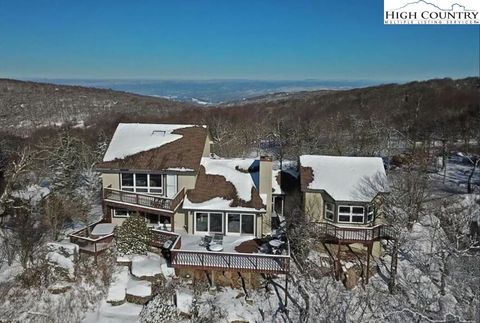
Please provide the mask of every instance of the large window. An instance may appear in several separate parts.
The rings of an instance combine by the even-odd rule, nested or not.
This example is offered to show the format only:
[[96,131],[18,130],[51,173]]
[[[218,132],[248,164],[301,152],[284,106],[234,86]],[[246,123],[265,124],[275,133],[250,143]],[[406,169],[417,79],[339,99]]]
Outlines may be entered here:
[[255,232],[255,216],[256,215],[252,214],[228,213],[227,218],[227,233],[238,234],[244,234],[253,235]]
[[335,220],[334,219],[334,204],[332,203],[326,203],[325,206],[325,219],[331,221]]
[[163,194],[163,175],[159,174],[152,174],[130,173],[121,173],[121,189],[127,191],[156,194]]
[[119,218],[126,218],[131,216],[134,215],[135,211],[131,211],[124,209],[114,209],[114,213],[113,216]]
[[195,232],[202,232],[219,233],[223,233],[223,213],[195,212]]
[[338,209],[338,222],[349,223],[358,223],[360,224],[364,222],[364,211],[365,211],[363,206],[339,206]]

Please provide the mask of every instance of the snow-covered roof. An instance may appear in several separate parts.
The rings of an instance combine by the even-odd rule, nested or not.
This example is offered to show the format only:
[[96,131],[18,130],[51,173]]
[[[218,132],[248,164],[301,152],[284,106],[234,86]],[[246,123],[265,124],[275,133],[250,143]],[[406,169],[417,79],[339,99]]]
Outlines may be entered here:
[[[349,157],[333,156],[311,155],[304,155],[300,157],[302,190],[322,190],[329,194],[332,198],[338,201],[348,201],[369,202],[381,191],[387,191],[386,184],[386,175],[382,159],[377,157]],[[379,191],[379,187],[385,188]]]
[[259,160],[255,159],[229,159],[205,157],[201,159],[201,170],[198,175],[195,189],[189,191],[183,205],[185,209],[225,210],[248,211],[248,210],[258,212],[264,209],[264,202],[258,193],[259,169]]
[[[256,159],[229,159],[213,158],[203,157],[200,164],[205,168],[205,173],[207,174],[224,176],[226,180],[234,185],[239,198],[245,201],[251,200],[251,190],[258,185],[258,169],[255,171],[251,171],[251,167],[256,163]],[[257,174],[255,179],[253,174]]]
[[184,209],[197,210],[217,210],[221,211],[242,212],[254,212],[256,213],[261,212],[265,212],[265,208],[259,209],[250,207],[236,206],[232,206],[232,200],[225,199],[221,197],[215,197],[209,200],[200,203],[196,203],[189,201],[188,196],[184,199],[183,206]]
[[193,125],[165,124],[151,124],[129,123],[120,123],[117,128],[107,150],[103,159],[104,162],[112,161],[116,159],[123,159],[126,157],[145,151],[160,147],[169,143],[173,142],[182,138],[182,135],[173,133],[176,130],[185,128],[194,127]]

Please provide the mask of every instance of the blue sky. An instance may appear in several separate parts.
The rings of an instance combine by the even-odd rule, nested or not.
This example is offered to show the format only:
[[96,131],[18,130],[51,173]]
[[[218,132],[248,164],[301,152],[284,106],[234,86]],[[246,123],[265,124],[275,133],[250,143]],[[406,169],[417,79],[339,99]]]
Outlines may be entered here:
[[95,1],[0,0],[0,77],[23,78],[103,78],[196,79],[305,79],[401,81],[439,77],[459,77],[479,75],[479,26],[383,26],[383,0],[281,1],[242,0],[150,1],[99,0]]

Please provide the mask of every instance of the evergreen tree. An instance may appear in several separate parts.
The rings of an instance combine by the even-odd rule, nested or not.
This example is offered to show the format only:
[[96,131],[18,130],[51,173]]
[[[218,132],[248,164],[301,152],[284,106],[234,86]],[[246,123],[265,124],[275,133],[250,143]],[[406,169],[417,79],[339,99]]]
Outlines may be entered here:
[[145,254],[149,250],[149,246],[151,239],[151,233],[146,223],[142,217],[137,215],[127,218],[123,223],[117,230],[117,247],[118,251],[121,255],[136,254]]

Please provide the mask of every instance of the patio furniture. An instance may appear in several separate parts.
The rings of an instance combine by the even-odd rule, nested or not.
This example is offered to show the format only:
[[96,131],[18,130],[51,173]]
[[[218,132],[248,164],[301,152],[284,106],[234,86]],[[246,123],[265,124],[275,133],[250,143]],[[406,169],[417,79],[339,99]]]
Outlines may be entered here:
[[281,254],[282,252],[281,248],[284,243],[284,242],[278,239],[273,239],[268,242],[270,243],[268,243],[272,250],[272,254]]
[[212,243],[208,248],[210,251],[217,252],[223,251],[223,246],[222,244]]
[[199,245],[204,247],[208,247],[212,241],[212,237],[208,235],[207,235],[203,237],[202,236],[199,244]]
[[278,239],[273,239],[269,241],[269,245],[274,248],[278,248],[282,246],[284,243],[284,242]]
[[222,245],[223,243],[223,234],[214,234],[212,243],[218,244]]

